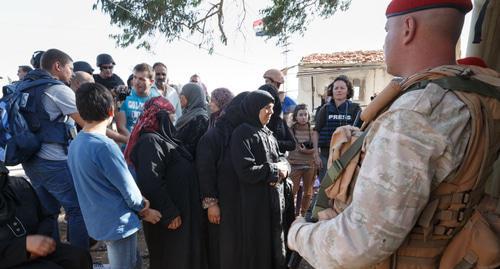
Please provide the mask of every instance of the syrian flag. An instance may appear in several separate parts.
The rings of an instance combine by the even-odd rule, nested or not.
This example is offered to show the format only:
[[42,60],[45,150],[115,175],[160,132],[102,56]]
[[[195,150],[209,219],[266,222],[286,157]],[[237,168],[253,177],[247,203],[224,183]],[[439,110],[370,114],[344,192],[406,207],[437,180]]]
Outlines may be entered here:
[[265,35],[264,28],[264,23],[262,19],[260,19],[253,22],[253,28],[256,34],[256,36],[263,36]]

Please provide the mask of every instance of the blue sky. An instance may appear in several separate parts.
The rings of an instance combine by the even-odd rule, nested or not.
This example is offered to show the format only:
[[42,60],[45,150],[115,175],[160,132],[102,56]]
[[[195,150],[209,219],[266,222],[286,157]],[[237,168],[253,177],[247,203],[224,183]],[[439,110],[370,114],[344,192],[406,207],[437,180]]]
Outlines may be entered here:
[[[29,64],[29,60],[33,51],[57,48],[68,53],[75,61],[85,60],[95,67],[95,58],[97,54],[105,52],[111,54],[116,62],[115,72],[125,80],[131,72],[135,64],[143,62],[152,63],[159,61],[166,63],[169,68],[170,81],[177,84],[186,83],[192,74],[198,73],[210,91],[218,87],[226,87],[236,92],[255,89],[263,83],[262,74],[267,68],[283,68],[286,62],[288,66],[297,64],[303,56],[318,52],[382,49],[384,37],[385,9],[390,0],[374,0],[370,1],[352,0],[351,8],[345,12],[338,12],[332,17],[326,20],[318,19],[313,20],[304,36],[293,36],[287,57],[281,52],[285,49],[277,47],[272,39],[267,41],[263,38],[255,36],[252,27],[252,22],[260,18],[257,12],[269,2],[265,0],[247,0],[247,17],[241,34],[232,27],[237,21],[238,16],[230,1],[224,1],[228,5],[225,16],[229,41],[227,46],[217,44],[215,50],[218,54],[209,55],[206,50],[200,49],[184,41],[167,42],[159,35],[152,38],[153,52],[133,48],[117,48],[113,39],[108,35],[119,33],[118,29],[110,26],[108,16],[99,10],[91,10],[95,1],[85,0],[19,0],[17,1],[4,1],[0,10],[0,31],[2,35],[2,44],[0,52],[0,75],[16,79],[17,65]],[[288,90],[292,96],[296,95],[297,83],[295,76],[296,69],[288,74]],[[186,39],[196,43],[198,37],[192,37],[185,35]]]

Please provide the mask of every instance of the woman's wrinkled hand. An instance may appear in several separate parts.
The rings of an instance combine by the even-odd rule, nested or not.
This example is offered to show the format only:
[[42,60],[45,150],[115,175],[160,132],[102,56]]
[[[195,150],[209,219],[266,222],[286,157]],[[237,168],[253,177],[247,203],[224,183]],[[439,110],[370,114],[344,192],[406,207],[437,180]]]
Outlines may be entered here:
[[174,230],[179,228],[182,224],[181,218],[182,217],[178,216],[172,220],[168,225],[167,228],[171,230]]
[[218,205],[217,204],[210,206],[207,210],[208,218],[209,222],[213,224],[220,224],[220,209]]

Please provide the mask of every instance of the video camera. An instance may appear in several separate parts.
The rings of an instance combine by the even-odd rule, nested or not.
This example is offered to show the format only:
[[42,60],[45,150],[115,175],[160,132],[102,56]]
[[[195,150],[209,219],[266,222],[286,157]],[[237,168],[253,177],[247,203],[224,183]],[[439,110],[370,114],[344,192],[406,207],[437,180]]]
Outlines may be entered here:
[[132,90],[125,85],[119,85],[111,89],[111,92],[115,100],[115,102],[119,103],[123,102],[126,98],[126,97],[130,95],[131,91]]

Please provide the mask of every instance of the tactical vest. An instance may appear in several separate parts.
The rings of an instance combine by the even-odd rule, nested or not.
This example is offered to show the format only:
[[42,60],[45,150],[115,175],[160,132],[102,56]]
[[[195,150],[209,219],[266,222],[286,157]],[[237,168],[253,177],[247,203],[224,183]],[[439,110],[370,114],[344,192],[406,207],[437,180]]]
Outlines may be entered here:
[[325,124],[321,130],[319,130],[318,146],[321,148],[328,148],[330,144],[331,137],[336,128],[345,125],[353,125],[356,116],[355,113],[359,110],[359,105],[348,100],[340,106],[345,106],[345,109],[340,109],[336,108],[334,102],[329,102],[325,105],[326,113],[326,120]]
[[[485,196],[485,187],[488,178],[492,175],[493,165],[500,151],[500,74],[492,70],[471,66],[443,66],[412,76],[400,84],[393,82],[363,111],[361,118],[365,123],[363,127],[367,126],[392,104],[396,98],[407,91],[425,88],[428,83],[436,83],[445,89],[452,90],[469,109],[471,117],[471,134],[467,148],[458,170],[431,192],[429,201],[420,216],[416,224],[397,251],[389,258],[370,268],[420,268],[424,269],[431,268],[458,268],[462,269],[473,268],[497,268],[500,264],[500,203],[497,197]],[[354,139],[347,139],[343,133],[349,128],[341,129],[332,136],[332,146],[340,135],[346,143],[330,154],[329,166],[339,167],[340,175],[330,174],[336,179],[332,185],[325,189],[326,196],[333,199],[331,204],[334,214],[340,213],[350,204],[357,174],[362,162],[362,153],[348,152],[352,144],[362,144]],[[481,95],[469,89],[481,89]],[[346,163],[345,155],[351,155]]]
[[51,120],[49,115],[45,110],[42,101],[43,95],[49,87],[56,85],[62,85],[63,83],[51,77],[47,72],[37,69],[38,70],[31,71],[19,86],[18,90],[19,90],[27,94],[26,102],[24,106],[20,108],[20,112],[25,118],[31,131],[36,135],[41,143],[56,143],[65,146],[69,145],[70,138],[71,138],[68,125],[60,120],[66,115],[60,115],[57,119]]

